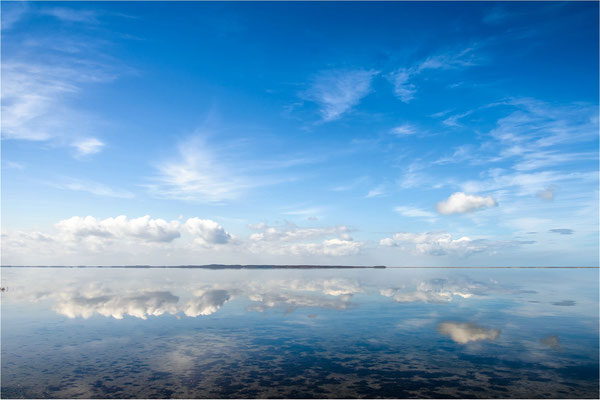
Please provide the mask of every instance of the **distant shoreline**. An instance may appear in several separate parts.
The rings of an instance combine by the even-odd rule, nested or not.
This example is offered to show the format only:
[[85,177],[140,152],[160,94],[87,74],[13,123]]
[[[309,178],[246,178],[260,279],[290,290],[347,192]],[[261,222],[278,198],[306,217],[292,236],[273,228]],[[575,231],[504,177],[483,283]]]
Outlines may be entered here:
[[158,268],[197,269],[366,269],[384,269],[388,267],[384,266],[354,266],[332,265],[236,265],[214,264],[207,265],[187,265],[167,266],[145,265],[102,266],[9,266],[2,266],[2,268],[124,268],[139,269]]
[[213,270],[232,269],[251,269],[255,270],[282,269],[599,269],[600,267],[596,266],[442,266],[397,266],[393,267],[387,266],[356,266],[334,265],[237,265],[215,264],[207,265],[178,265],[174,266],[146,265],[124,265],[102,266],[62,266],[58,265],[50,266],[45,265],[31,266],[15,266],[11,265],[1,266],[0,268],[75,268],[82,269],[86,268],[125,269],[209,269]]

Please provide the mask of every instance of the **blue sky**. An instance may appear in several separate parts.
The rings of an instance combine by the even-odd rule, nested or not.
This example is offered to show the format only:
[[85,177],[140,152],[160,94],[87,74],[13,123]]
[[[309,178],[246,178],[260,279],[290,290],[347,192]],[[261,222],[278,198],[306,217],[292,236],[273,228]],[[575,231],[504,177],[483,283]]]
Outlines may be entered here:
[[550,3],[405,3],[202,3],[122,2],[102,3],[2,2],[2,263],[14,265],[272,263],[423,265],[598,265],[598,3]]

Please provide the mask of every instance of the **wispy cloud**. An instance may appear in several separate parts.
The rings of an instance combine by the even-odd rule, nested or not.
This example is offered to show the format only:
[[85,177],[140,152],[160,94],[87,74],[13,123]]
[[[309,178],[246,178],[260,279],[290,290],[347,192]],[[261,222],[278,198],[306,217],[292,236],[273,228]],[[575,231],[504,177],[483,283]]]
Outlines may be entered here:
[[408,68],[404,67],[396,70],[389,74],[388,77],[392,83],[395,95],[403,102],[407,103],[414,99],[417,91],[417,87],[413,80],[419,75],[428,70],[445,70],[463,68],[477,65],[481,60],[474,55],[475,47],[471,46],[458,52],[449,52],[431,56],[420,62]]
[[86,138],[72,143],[72,145],[76,150],[78,155],[83,156],[92,154],[100,152],[105,145],[103,142],[96,138]]
[[235,171],[223,161],[226,158],[215,155],[216,149],[210,148],[204,139],[196,138],[182,144],[178,148],[178,156],[172,160],[161,163],[156,166],[158,174],[151,180],[155,182],[146,185],[154,195],[167,198],[206,202],[218,202],[235,199],[249,189],[260,185],[252,179],[244,176],[239,171]]
[[76,101],[84,96],[90,86],[108,83],[115,80],[126,69],[104,52],[106,42],[86,34],[84,29],[76,41],[62,33],[60,27],[66,20],[82,22],[92,19],[95,12],[60,8],[35,7],[35,9],[29,8],[20,14],[34,12],[38,15],[52,15],[60,20],[53,29],[52,43],[49,43],[46,37],[37,37],[33,34],[24,35],[17,32],[11,36],[10,46],[19,46],[19,51],[5,52],[2,62],[2,138],[35,141],[47,141],[56,146],[74,146],[77,150],[77,155],[90,154],[100,149],[101,145],[92,141],[98,126],[103,123],[101,118],[93,112],[76,105]]
[[414,125],[410,124],[403,124],[395,127],[390,130],[391,133],[398,136],[412,135],[418,132],[417,128]]
[[473,112],[474,111],[470,110],[463,113],[453,115],[449,116],[442,121],[443,124],[450,127],[458,127],[462,125],[458,122],[458,121],[463,118],[473,113]]
[[64,22],[91,23],[97,23],[98,12],[92,10],[78,9],[67,8],[61,7],[54,7],[50,8],[43,8],[39,11],[41,14],[51,16],[60,20]]
[[310,207],[312,208],[308,208],[292,210],[283,212],[283,214],[287,215],[298,216],[311,216],[313,217],[321,214],[324,211],[320,208],[316,207]]
[[424,209],[416,207],[400,206],[394,208],[394,211],[406,217],[415,218],[420,218],[435,219],[436,215],[433,213]]
[[323,121],[328,122],[338,119],[359,103],[361,99],[370,93],[371,89],[371,81],[379,72],[372,70],[360,70],[331,70],[319,72],[313,80],[311,86],[304,94],[305,98],[318,104]]
[[386,195],[387,193],[384,186],[380,185],[370,190],[369,191],[365,196],[365,198],[371,198],[380,197]]
[[2,164],[4,169],[12,169],[23,170],[25,167],[26,166],[21,163],[19,163],[3,159],[2,160]]
[[134,194],[125,190],[115,189],[103,184],[94,181],[69,178],[61,182],[48,183],[48,185],[59,189],[63,189],[75,191],[86,192],[99,196],[119,198],[133,198]]
[[365,176],[358,178],[351,182],[347,184],[335,186],[336,187],[331,188],[332,191],[340,192],[347,191],[354,189],[358,187],[362,184],[367,181],[368,178]]

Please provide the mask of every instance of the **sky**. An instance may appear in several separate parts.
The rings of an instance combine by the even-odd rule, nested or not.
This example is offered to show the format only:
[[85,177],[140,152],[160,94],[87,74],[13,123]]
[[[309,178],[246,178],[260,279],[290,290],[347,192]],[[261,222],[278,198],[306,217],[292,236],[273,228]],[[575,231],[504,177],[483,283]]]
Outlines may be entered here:
[[598,2],[441,2],[325,3],[93,2],[1,2],[2,265],[59,265],[306,264],[416,266],[598,266],[598,74]]

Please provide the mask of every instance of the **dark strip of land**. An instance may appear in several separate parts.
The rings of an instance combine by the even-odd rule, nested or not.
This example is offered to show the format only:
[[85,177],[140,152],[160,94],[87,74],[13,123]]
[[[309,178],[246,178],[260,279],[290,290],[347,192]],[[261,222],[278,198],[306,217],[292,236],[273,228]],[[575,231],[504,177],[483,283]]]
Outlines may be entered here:
[[59,265],[49,266],[37,265],[39,266],[14,266],[10,265],[2,266],[2,268],[137,268],[141,269],[150,268],[169,268],[192,269],[383,269],[387,268],[400,269],[563,269],[567,268],[592,269],[600,268],[596,266],[397,266],[393,267],[387,266],[357,266],[335,265],[238,265],[210,264],[208,265],[178,265],[174,266],[154,265],[124,265],[102,266],[63,266]]
[[232,265],[210,264],[208,265],[189,265],[167,266],[148,265],[96,266],[62,266],[58,265],[52,266],[2,266],[2,268],[171,268],[194,269],[362,269],[366,268],[373,269],[382,269],[387,267],[385,266],[355,266],[333,265]]

